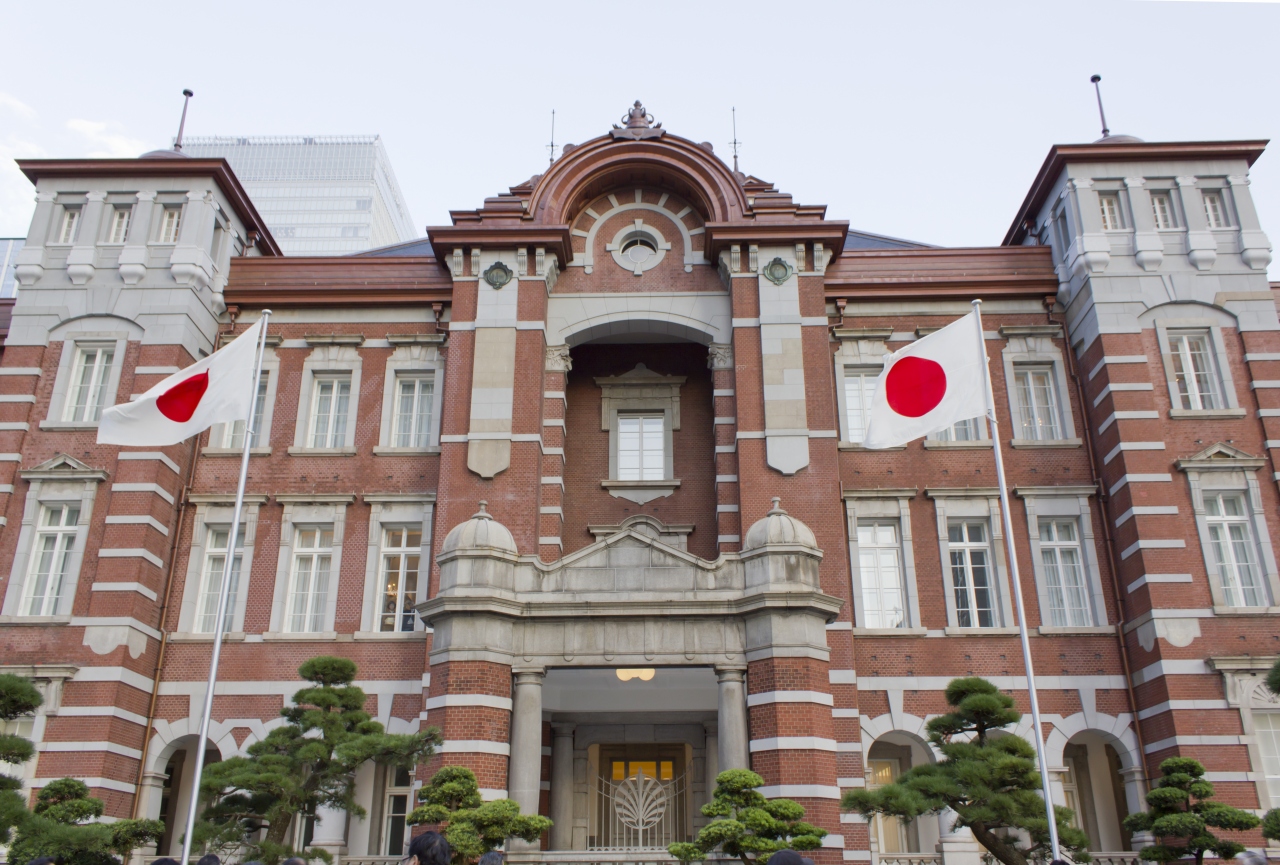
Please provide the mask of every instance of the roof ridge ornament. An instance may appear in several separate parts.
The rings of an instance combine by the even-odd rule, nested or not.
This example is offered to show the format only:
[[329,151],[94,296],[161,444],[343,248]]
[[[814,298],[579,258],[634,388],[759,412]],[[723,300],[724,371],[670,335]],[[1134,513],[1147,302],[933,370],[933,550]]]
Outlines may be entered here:
[[628,112],[620,118],[626,127],[620,127],[615,123],[609,133],[614,140],[638,140],[658,138],[665,134],[661,123],[655,123],[654,118],[646,109],[638,98]]

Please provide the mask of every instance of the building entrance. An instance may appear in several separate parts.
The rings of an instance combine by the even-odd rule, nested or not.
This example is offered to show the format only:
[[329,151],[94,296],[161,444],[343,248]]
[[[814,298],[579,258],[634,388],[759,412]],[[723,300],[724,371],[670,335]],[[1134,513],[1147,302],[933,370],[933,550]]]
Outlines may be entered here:
[[589,847],[596,850],[632,850],[665,849],[670,843],[691,840],[689,782],[685,744],[602,745],[599,751],[598,769],[593,792],[594,803]]

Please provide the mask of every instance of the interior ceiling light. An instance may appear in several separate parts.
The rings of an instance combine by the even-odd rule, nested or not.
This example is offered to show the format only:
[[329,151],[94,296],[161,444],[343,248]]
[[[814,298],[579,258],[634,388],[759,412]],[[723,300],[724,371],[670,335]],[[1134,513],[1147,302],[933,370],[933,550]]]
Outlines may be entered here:
[[617,676],[620,680],[625,682],[634,679],[638,679],[642,681],[649,681],[653,679],[655,674],[655,669],[651,668],[637,669],[628,669],[620,668],[615,671]]

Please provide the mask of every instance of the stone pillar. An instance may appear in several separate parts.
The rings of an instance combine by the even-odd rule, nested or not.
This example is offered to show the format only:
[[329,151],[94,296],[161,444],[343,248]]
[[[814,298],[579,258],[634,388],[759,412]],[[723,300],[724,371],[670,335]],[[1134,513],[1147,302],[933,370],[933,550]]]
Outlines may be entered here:
[[718,725],[707,721],[704,726],[706,736],[705,749],[705,780],[708,803],[712,798],[714,793],[716,778],[720,772],[719,765],[719,744]]
[[147,250],[151,235],[151,225],[155,206],[156,192],[152,190],[144,190],[136,193],[137,202],[133,210],[128,236],[118,259],[120,276],[126,285],[136,285],[145,277],[147,270]]
[[981,848],[968,827],[955,827],[957,814],[948,808],[938,815],[940,839],[935,850],[942,855],[943,865],[981,865]]
[[739,667],[716,667],[718,686],[718,771],[750,768],[748,727],[744,680],[745,670]]
[[[545,672],[541,669],[513,671],[513,701],[508,778],[508,796],[517,803],[524,814],[539,814],[542,748],[542,685]],[[512,851],[537,850],[538,842],[526,842],[513,838],[510,842]]]
[[574,738],[575,725],[571,723],[552,723],[553,733],[550,800],[551,818],[553,822],[550,840],[551,849],[558,850],[572,849],[573,793]]
[[106,191],[92,191],[87,194],[86,202],[83,207],[77,237],[67,259],[67,273],[73,284],[79,286],[86,284],[96,271],[94,263],[100,224],[105,207]]
[[346,841],[347,813],[344,809],[337,809],[318,805],[316,812],[316,818],[310,847],[325,850],[335,857],[333,862],[337,863],[339,858],[347,853]]

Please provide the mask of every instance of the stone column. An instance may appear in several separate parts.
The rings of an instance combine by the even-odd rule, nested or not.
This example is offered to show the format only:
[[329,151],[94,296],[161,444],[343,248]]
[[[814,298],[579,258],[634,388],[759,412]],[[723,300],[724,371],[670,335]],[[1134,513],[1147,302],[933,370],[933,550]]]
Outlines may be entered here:
[[550,801],[551,818],[553,822],[550,840],[551,849],[558,850],[572,849],[574,737],[575,725],[571,723],[552,723],[553,734]]
[[707,803],[712,801],[716,785],[716,778],[719,773],[719,745],[718,724],[710,722],[704,722],[705,736],[705,774],[704,778],[705,790],[705,799]]
[[718,686],[718,770],[750,769],[747,711],[745,696],[745,669],[737,667],[716,667]]
[[151,226],[157,192],[153,190],[144,190],[136,193],[137,202],[133,210],[127,239],[118,259],[120,276],[126,285],[136,285],[145,277],[147,269],[147,250],[151,235]]
[[316,818],[310,847],[325,850],[334,856],[334,862],[347,853],[346,841],[347,813],[344,809],[337,809],[318,805],[316,812]]
[[77,237],[67,259],[67,273],[73,284],[78,286],[83,285],[91,279],[95,271],[94,261],[100,225],[105,207],[106,191],[92,191],[87,194],[86,202],[83,207]]
[[957,816],[954,811],[947,809],[938,814],[940,839],[935,850],[942,855],[943,865],[981,865],[981,848],[968,827],[955,827]]
[[[539,814],[542,747],[542,685],[545,672],[541,669],[530,670],[513,671],[513,701],[508,778],[508,796],[517,803],[524,814]],[[526,842],[513,838],[510,842],[512,851],[537,850],[538,842]]]

